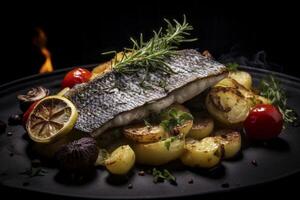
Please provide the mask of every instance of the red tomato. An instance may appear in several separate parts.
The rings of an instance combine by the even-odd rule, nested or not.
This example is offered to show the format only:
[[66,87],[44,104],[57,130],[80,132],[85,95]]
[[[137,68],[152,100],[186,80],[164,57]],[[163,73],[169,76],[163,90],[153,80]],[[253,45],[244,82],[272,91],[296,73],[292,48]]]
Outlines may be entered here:
[[92,74],[91,72],[85,69],[81,68],[76,68],[67,73],[63,80],[62,85],[63,88],[68,87],[72,88],[74,85],[86,82],[91,78]]
[[255,106],[250,112],[244,123],[244,128],[246,133],[250,138],[260,140],[264,140],[271,139],[276,137],[280,134],[283,127],[283,119],[282,115],[278,109],[275,106],[267,104],[262,104]]
[[22,122],[24,126],[25,126],[29,116],[35,106],[39,101],[35,101],[37,102],[32,103],[25,113],[23,115]]

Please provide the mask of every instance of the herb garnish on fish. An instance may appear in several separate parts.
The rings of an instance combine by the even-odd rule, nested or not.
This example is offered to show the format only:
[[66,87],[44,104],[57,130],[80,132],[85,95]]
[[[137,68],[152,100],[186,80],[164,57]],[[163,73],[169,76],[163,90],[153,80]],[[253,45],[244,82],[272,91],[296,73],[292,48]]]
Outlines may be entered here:
[[116,56],[117,52],[113,51],[102,53],[105,54],[115,54],[115,59],[112,63],[112,68],[116,71],[122,73],[133,73],[138,71],[142,68],[146,70],[146,76],[150,70],[160,70],[168,74],[173,73],[173,71],[165,60],[167,58],[172,55],[176,54],[177,47],[180,43],[187,42],[191,42],[197,40],[196,38],[190,39],[185,38],[190,35],[189,31],[193,30],[193,27],[186,22],[186,18],[184,14],[182,23],[180,23],[174,19],[172,24],[168,19],[164,19],[167,24],[167,27],[164,31],[161,27],[158,32],[154,31],[153,30],[154,36],[148,41],[144,43],[143,34],[140,34],[139,41],[132,38],[129,38],[133,44],[133,48],[125,48],[122,54],[122,58],[118,61]]

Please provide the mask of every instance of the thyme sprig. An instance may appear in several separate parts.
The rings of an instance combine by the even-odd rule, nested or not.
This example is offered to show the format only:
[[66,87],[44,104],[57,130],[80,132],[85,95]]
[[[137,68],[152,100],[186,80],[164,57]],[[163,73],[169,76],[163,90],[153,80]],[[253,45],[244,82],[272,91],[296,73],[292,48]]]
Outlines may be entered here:
[[292,109],[288,107],[287,102],[287,97],[285,92],[282,88],[279,81],[273,76],[272,75],[265,79],[262,79],[260,85],[260,95],[265,97],[271,100],[271,103],[277,106],[280,112],[281,112],[285,123],[293,123],[297,120],[297,116],[296,112]]
[[153,182],[156,183],[160,182],[164,182],[165,180],[170,182],[172,184],[176,184],[176,177],[171,174],[167,169],[159,170],[155,168],[153,168],[152,172],[153,178]]
[[129,38],[133,44],[133,48],[124,48],[120,59],[118,59],[117,52],[113,51],[104,53],[102,54],[115,54],[115,58],[112,62],[112,68],[116,71],[122,73],[134,73],[138,71],[142,68],[148,73],[151,69],[152,71],[159,70],[164,72],[168,74],[174,73],[167,62],[165,60],[166,58],[176,54],[177,47],[180,43],[187,42],[191,42],[197,40],[196,38],[190,39],[185,38],[190,35],[189,31],[193,30],[193,27],[187,23],[185,15],[184,14],[182,23],[180,23],[174,19],[172,22],[166,19],[163,20],[167,23],[167,27],[164,31],[161,27],[158,31],[153,31],[154,35],[148,42],[144,42],[143,34],[140,34],[139,41],[132,38]]

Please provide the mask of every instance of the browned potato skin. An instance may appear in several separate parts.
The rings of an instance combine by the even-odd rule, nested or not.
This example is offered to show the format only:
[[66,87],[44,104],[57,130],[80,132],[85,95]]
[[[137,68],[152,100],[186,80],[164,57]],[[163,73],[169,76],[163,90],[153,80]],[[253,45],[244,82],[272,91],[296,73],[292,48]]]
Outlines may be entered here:
[[223,153],[222,145],[216,141],[213,137],[207,137],[199,141],[191,138],[187,138],[186,141],[184,152],[181,156],[181,160],[184,165],[192,167],[207,168],[211,168],[215,166],[220,163]]
[[111,61],[107,61],[107,62],[101,64],[95,67],[92,71],[92,76],[90,80],[94,79],[95,78],[100,75],[105,73],[111,71],[112,67],[111,65]]
[[262,103],[267,104],[271,104],[270,100],[256,94],[250,90],[246,88],[235,80],[229,77],[222,80],[213,87],[208,94],[206,100],[206,107],[209,113],[217,120],[217,124],[223,127],[241,127],[243,122],[246,118],[251,108],[257,105]]
[[137,162],[141,164],[144,164],[153,166],[157,166],[168,163],[170,161],[178,159],[182,154],[184,150],[184,146],[185,142],[184,138],[180,138],[182,139],[177,139],[174,141],[170,143],[170,145],[169,149],[167,149],[165,144],[166,140],[162,140],[157,142],[151,143],[137,143],[132,145],[133,149],[135,153]]
[[167,134],[164,129],[164,128],[158,125],[152,126],[147,127],[144,123],[140,123],[138,124],[130,125],[128,126],[123,128],[123,132],[125,136],[126,137],[131,140],[136,141],[134,142],[147,143],[154,142],[158,141],[167,135]]
[[235,80],[241,85],[246,88],[250,90],[252,87],[252,79],[251,75],[247,72],[243,71],[234,71],[229,73],[229,77]]
[[235,88],[225,87],[213,87],[210,91],[206,98],[206,106],[209,113],[218,121],[221,126],[230,127],[240,127],[242,123],[246,118],[250,109],[249,102],[245,98],[242,93]]
[[108,171],[113,174],[117,174],[120,175],[128,173],[130,169],[134,166],[135,160],[135,154],[134,152],[129,145],[123,145],[114,150],[108,158],[108,159],[105,160],[104,163]]
[[241,136],[239,132],[234,130],[222,130],[216,132],[214,137],[216,141],[222,145],[224,150],[224,159],[227,159],[235,157],[240,151],[242,142],[241,141]]
[[199,114],[194,114],[193,126],[192,127],[187,135],[189,137],[200,140],[201,139],[210,135],[214,128],[214,120],[206,113],[203,113]]

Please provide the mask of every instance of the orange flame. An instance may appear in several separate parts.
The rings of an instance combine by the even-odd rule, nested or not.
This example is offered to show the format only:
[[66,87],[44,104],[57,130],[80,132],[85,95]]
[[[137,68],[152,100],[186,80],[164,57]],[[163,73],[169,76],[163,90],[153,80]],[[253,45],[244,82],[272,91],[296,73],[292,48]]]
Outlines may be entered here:
[[37,33],[37,37],[35,38],[34,39],[33,43],[39,47],[42,54],[45,58],[45,62],[44,62],[39,70],[39,73],[48,73],[54,71],[51,58],[51,54],[47,48],[46,46],[47,42],[47,38],[45,32],[40,28],[38,28],[36,29]]

